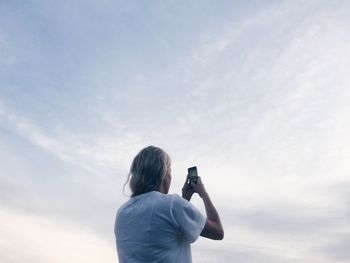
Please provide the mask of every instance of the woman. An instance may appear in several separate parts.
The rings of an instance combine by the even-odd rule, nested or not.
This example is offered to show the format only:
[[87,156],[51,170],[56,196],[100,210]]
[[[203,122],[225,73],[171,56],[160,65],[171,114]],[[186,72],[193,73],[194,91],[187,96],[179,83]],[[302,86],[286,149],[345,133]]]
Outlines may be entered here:
[[[199,176],[197,184],[188,185],[186,181],[182,189],[182,197],[175,194],[168,194],[171,181],[171,165],[169,156],[161,149],[153,146],[149,146],[140,151],[133,160],[128,179],[132,194],[130,199],[118,210],[114,229],[119,263],[163,262],[167,263],[178,262],[192,262],[190,244],[197,240],[200,235],[207,238],[219,240],[223,239],[224,234],[219,216],[206,191]],[[201,214],[189,201],[194,193],[198,193],[205,205],[206,217]]]

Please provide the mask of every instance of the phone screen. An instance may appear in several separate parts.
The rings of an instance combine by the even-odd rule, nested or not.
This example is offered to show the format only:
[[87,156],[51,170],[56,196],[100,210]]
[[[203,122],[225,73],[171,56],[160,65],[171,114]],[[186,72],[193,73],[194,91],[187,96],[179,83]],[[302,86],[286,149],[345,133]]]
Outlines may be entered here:
[[188,183],[190,184],[192,182],[197,183],[198,177],[197,167],[196,166],[188,168]]

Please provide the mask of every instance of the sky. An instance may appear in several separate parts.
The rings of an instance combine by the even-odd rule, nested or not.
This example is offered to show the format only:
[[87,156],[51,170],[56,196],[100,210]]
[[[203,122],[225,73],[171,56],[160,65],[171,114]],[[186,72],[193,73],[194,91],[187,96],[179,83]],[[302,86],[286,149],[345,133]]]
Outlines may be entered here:
[[[245,1],[184,1],[40,0],[0,0],[0,261],[9,263],[72,262],[117,262],[113,229],[116,210],[130,197],[122,191],[132,159],[144,146],[155,145],[164,149],[172,159],[172,182],[170,193],[180,194],[188,167],[195,165],[221,217],[225,232],[224,241],[200,239],[192,245],[193,262],[208,262],[329,263],[350,261],[350,103],[350,2],[345,0]],[[200,198],[196,196],[191,202],[204,213]]]

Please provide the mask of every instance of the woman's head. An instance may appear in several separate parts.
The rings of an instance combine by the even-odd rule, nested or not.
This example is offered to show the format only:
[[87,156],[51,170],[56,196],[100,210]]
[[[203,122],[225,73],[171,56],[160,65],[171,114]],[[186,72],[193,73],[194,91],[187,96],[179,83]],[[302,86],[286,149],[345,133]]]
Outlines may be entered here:
[[132,194],[132,197],[136,196],[140,194],[156,190],[158,191],[161,189],[167,194],[170,184],[171,177],[170,164],[170,159],[168,155],[161,149],[157,147],[153,146],[148,146],[140,151],[135,157],[131,165],[129,177],[130,181],[129,183]]

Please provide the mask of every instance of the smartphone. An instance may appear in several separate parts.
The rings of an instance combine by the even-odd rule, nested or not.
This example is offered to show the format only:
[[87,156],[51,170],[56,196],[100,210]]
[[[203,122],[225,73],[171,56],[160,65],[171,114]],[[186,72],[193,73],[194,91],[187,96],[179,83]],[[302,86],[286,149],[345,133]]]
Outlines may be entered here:
[[198,176],[197,167],[195,166],[188,168],[188,172],[187,179],[188,184],[191,184],[193,182],[197,184],[198,178]]

